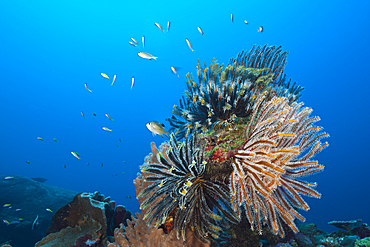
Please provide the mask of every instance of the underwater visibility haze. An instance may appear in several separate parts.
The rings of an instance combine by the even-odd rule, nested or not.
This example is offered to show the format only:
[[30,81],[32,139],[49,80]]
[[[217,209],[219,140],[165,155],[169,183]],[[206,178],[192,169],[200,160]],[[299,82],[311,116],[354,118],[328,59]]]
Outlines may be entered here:
[[[158,211],[145,215],[150,222],[158,227],[171,212],[180,238],[185,238],[186,219],[198,222],[192,228],[202,239],[209,228],[209,234],[217,237],[219,224],[236,224],[242,214],[236,204],[245,204],[244,213],[257,232],[260,227],[259,216],[264,217],[272,233],[284,236],[283,224],[287,224],[293,232],[303,218],[326,231],[336,230],[328,222],[360,219],[370,224],[369,202],[369,183],[370,165],[367,155],[369,132],[370,54],[369,1],[212,1],[96,1],[28,1],[0,1],[0,75],[0,107],[2,116],[0,120],[0,180],[11,180],[18,176],[46,178],[45,184],[79,192],[100,192],[135,214],[148,207]],[[206,157],[215,145],[211,142],[197,144],[197,138],[204,140],[216,130],[236,129],[241,125],[246,130],[250,146],[264,144],[278,148],[268,154],[267,148],[256,149],[239,146],[223,161],[228,162],[231,170],[225,178],[231,185],[223,185],[213,177],[205,167]],[[276,65],[276,69],[254,66],[256,70],[246,70],[251,67],[237,59],[239,52],[265,47],[275,46],[270,55],[286,60],[286,65]],[[284,74],[297,87],[303,87],[294,93],[274,93],[274,83]],[[301,183],[283,177],[286,172],[274,165],[287,163],[291,169],[309,165],[309,170],[289,173],[293,178],[314,173]],[[319,125],[312,137],[323,134],[320,146],[298,138],[302,129]],[[239,88],[221,81],[211,91],[211,72],[244,82]],[[139,172],[153,184],[142,190],[137,199],[133,182]],[[282,137],[277,141],[274,133],[258,136],[267,128],[268,121]],[[251,162],[263,162],[267,168],[264,173],[254,166],[246,168]],[[24,216],[28,208],[22,208],[18,214],[32,223],[37,214]],[[191,201],[189,207],[197,212],[182,211],[184,198]],[[309,150],[295,156],[296,145],[308,146]],[[227,67],[230,59],[242,67],[237,71]],[[166,157],[145,157],[151,152],[155,153],[156,147]],[[318,124],[303,126],[307,115],[315,122],[320,118]],[[11,204],[12,198],[1,198],[0,205]],[[229,95],[233,103],[224,103],[221,94]],[[204,97],[205,88],[217,96]],[[218,72],[210,65],[225,64]],[[294,186],[302,197],[289,190],[289,186]],[[264,107],[276,115],[263,115]],[[197,211],[205,203],[210,210]],[[158,197],[168,203],[166,207],[158,202]],[[244,115],[236,110],[231,112],[232,107],[243,109]],[[222,105],[222,109],[212,108],[213,103]],[[226,134],[217,132],[223,143]],[[52,215],[58,208],[47,207]],[[295,122],[299,122],[293,127],[283,121]],[[257,175],[246,176],[254,168]],[[9,226],[5,217],[1,227]],[[274,62],[266,62],[262,65],[273,66]],[[220,223],[217,214],[225,216]],[[204,222],[196,217],[204,214]],[[293,108],[302,101],[304,106]],[[149,131],[148,122],[155,126]],[[215,115],[225,117],[221,122]],[[24,200],[37,196],[29,194]],[[147,194],[153,190],[158,191],[153,195]],[[152,134],[159,130],[162,136]],[[169,194],[160,194],[167,188]],[[262,157],[247,158],[256,154]],[[187,97],[185,90],[193,96]],[[277,120],[273,116],[284,116]]]

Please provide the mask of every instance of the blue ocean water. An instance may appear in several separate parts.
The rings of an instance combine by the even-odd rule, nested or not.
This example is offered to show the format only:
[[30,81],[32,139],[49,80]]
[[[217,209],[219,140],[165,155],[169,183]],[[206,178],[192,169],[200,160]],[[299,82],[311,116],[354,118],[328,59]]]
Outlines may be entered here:
[[[186,86],[185,73],[195,73],[198,60],[209,64],[213,57],[225,64],[240,51],[250,49],[255,45],[280,45],[289,52],[285,74],[305,87],[301,100],[322,119],[319,123],[331,136],[328,140],[331,146],[315,157],[325,166],[325,172],[306,178],[319,184],[317,190],[323,194],[321,199],[305,198],[311,208],[304,216],[324,230],[333,230],[326,222],[334,220],[348,220],[360,218],[370,224],[368,207],[370,200],[368,179],[370,172],[370,165],[367,154],[368,140],[370,139],[368,97],[370,90],[370,48],[369,15],[370,3],[366,1],[250,1],[144,1],[101,0],[61,1],[29,1],[14,0],[0,2],[0,75],[0,110],[1,175],[17,175],[48,178],[45,183],[77,191],[99,191],[134,212],[139,211],[133,183],[140,166],[150,151],[150,142],[154,141],[157,145],[168,139],[152,135],[144,124],[150,121],[159,121],[170,127],[164,119],[171,116],[173,105],[178,103]],[[136,54],[142,50],[158,57],[156,61],[142,59]],[[156,21],[166,30],[168,20],[171,24],[169,32],[163,32],[154,25]],[[130,36],[140,42],[136,48],[129,44]],[[179,78],[171,72],[170,66],[178,67]],[[191,51],[186,43],[185,38],[190,40],[195,51]],[[71,155],[71,151],[80,153],[80,161]],[[205,37],[198,32],[197,26],[203,29]],[[111,79],[104,79],[100,73],[106,73]],[[111,86],[113,75],[117,75],[115,84]],[[145,35],[145,49],[140,40]],[[133,75],[136,84],[130,89]],[[265,27],[263,32],[257,32],[259,26]],[[101,130],[104,125],[113,132]],[[85,90],[85,82],[92,91]],[[115,120],[107,119],[106,112]],[[36,140],[41,136],[45,141]],[[233,14],[234,22],[229,18]]]

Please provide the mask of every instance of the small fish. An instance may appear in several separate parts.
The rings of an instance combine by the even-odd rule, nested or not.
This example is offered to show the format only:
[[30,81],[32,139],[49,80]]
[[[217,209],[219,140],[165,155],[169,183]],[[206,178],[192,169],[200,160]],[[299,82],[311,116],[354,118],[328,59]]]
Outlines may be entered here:
[[179,76],[175,67],[171,67],[172,72],[179,77]]
[[117,147],[121,147],[117,144],[116,145]]
[[6,225],[10,225],[9,221],[8,221],[4,219],[3,221]]
[[199,27],[197,28],[200,33],[204,36],[204,34],[201,28]]
[[94,112],[91,113],[93,114],[91,115],[96,116],[96,113]]
[[81,110],[81,116],[82,114],[83,118],[85,118],[84,114]]
[[167,27],[167,33],[169,31],[170,27],[170,22],[168,20]]
[[17,209],[14,211],[21,211],[23,209]]
[[3,207],[7,207],[11,206],[11,204],[4,204]]
[[30,164],[30,161],[26,161],[27,164]]
[[125,172],[122,172],[122,174],[125,174]]
[[11,206],[7,207],[10,209],[13,207]]
[[46,207],[46,211],[51,212],[53,212],[51,209],[47,208]]
[[155,26],[157,26],[163,33],[164,31],[160,24],[156,23],[155,22]]
[[109,79],[109,76],[107,74],[103,73],[101,73],[101,76],[105,77],[103,78]]
[[54,138],[52,139],[56,142],[59,142]]
[[131,45],[136,47],[137,45],[134,43],[130,41],[129,40],[129,44],[131,44]]
[[263,32],[263,26],[260,26],[258,30],[258,32]]
[[25,220],[22,218],[17,219],[20,221]]
[[113,80],[111,85],[112,87],[116,79],[116,75],[114,75]]
[[39,224],[38,220],[39,216],[37,215],[32,225],[31,231],[32,230],[33,230],[35,226],[37,226]]
[[135,39],[131,37],[131,39],[137,46],[138,44],[138,43]]
[[233,24],[234,17],[233,19],[233,14],[231,14],[231,20]]
[[85,83],[85,88],[90,92],[91,92],[93,91],[89,89],[87,85],[87,83]]
[[124,164],[126,161],[123,161]]
[[43,138],[39,137],[37,137],[37,141],[38,140],[44,141]]
[[[78,159],[80,159],[80,157],[78,156],[80,156],[77,152],[73,152],[72,150],[71,154]],[[66,168],[66,167],[65,166],[65,168]]]
[[89,166],[89,164],[88,162],[86,166]]
[[13,176],[6,176],[4,179],[6,180],[14,178]]
[[122,141],[119,137],[119,141],[122,142]]
[[246,24],[249,24],[247,20],[244,20],[245,25]]
[[186,37],[186,41],[188,45],[192,52],[193,51],[194,51],[190,42]]
[[142,36],[142,37],[143,49],[145,45],[145,36]]
[[152,133],[154,137],[157,134],[159,134],[162,138],[164,133],[167,137],[168,136],[167,132],[164,129],[164,124],[156,121],[153,121],[146,123],[146,126]]
[[102,162],[101,166],[103,167],[104,166]]
[[131,199],[131,196],[130,196],[125,197]]
[[102,127],[103,130],[111,132],[113,130],[106,128],[108,127]]
[[65,164],[64,167],[65,168],[67,168]]
[[132,78],[132,82],[130,90],[131,89],[132,89],[134,85],[135,81],[134,75]]
[[156,57],[148,53],[144,52],[139,52],[138,55],[139,56],[142,58],[150,60],[153,59],[155,60],[159,57]]
[[113,121],[113,120],[110,116],[110,115],[106,113],[105,115],[109,120]]

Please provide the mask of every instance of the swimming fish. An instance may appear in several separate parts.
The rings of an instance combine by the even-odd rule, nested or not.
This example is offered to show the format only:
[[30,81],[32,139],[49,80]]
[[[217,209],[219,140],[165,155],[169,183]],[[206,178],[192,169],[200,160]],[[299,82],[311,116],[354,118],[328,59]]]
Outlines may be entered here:
[[193,51],[194,51],[190,42],[186,37],[186,41],[188,45],[192,52]]
[[138,43],[135,39],[131,37],[131,39],[137,46],[138,44]]
[[231,20],[233,24],[233,14],[231,14]]
[[54,138],[52,139],[56,142],[58,141]]
[[116,145],[117,147],[121,147],[117,144]]
[[[73,152],[72,150],[71,154],[78,159],[80,159],[80,157],[78,156],[80,156],[77,152]],[[65,168],[66,168],[66,167],[65,166]]]
[[93,91],[89,89],[87,85],[87,83],[85,83],[85,88],[90,92],[91,92]]
[[156,121],[153,121],[146,123],[146,126],[152,133],[154,137],[157,134],[159,134],[162,138],[164,133],[167,137],[168,136],[167,132],[164,129],[164,124]]
[[144,52],[139,52],[138,55],[139,56],[142,58],[150,60],[153,59],[155,60],[159,57],[156,57],[148,53]]
[[89,164],[88,162],[86,166],[90,165]]
[[245,24],[249,24],[247,20],[244,21]]
[[82,114],[83,118],[85,118],[84,114],[81,110],[81,116]]
[[30,164],[30,161],[26,161],[27,164]]
[[14,211],[21,211],[23,209],[17,209]]
[[130,90],[131,89],[132,89],[134,85],[135,81],[134,76],[132,78],[132,82]]
[[122,142],[122,141],[119,137],[119,141]]
[[3,207],[7,207],[11,206],[11,204],[4,204]]
[[103,130],[111,132],[113,130],[106,128],[108,127],[102,127]]
[[110,115],[106,113],[105,115],[109,120],[113,121],[113,120],[110,116]]
[[122,172],[122,174],[125,174],[125,172]]
[[14,178],[13,176],[8,176],[4,178],[6,180]]
[[44,141],[43,138],[39,137],[37,137],[37,141],[38,140]]
[[10,225],[9,221],[8,221],[4,219],[3,221],[6,225]]
[[145,36],[142,36],[142,37],[143,49],[145,45]]
[[47,208],[46,207],[46,211],[51,212],[53,212],[51,209]]
[[113,80],[111,84],[112,87],[116,79],[116,75],[114,75]]
[[179,76],[175,67],[171,67],[172,72],[179,77]]
[[34,226],[37,226],[39,224],[38,220],[39,216],[37,215],[32,225],[31,231],[32,230],[36,227]]
[[131,199],[131,196],[130,196],[125,197]]
[[104,78],[109,79],[109,76],[104,73],[101,73],[101,74]]
[[67,168],[65,164],[64,167],[65,168]]
[[167,33],[169,31],[170,27],[170,22],[168,20],[167,27]]
[[103,163],[101,165],[103,168]]
[[134,43],[130,41],[129,40],[129,44],[131,44],[131,45],[136,47],[137,45]]
[[160,24],[156,23],[155,24],[163,33],[164,31]]
[[258,32],[263,32],[263,26],[260,26],[258,30]]
[[204,34],[201,28],[199,27],[197,28],[200,33],[204,36]]
[[91,115],[96,116],[96,113],[94,112],[91,113],[93,114]]

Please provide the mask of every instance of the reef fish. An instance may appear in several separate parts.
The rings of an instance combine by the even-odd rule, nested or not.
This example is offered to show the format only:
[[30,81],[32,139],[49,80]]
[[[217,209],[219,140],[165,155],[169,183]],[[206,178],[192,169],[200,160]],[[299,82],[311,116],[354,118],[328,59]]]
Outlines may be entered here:
[[243,21],[245,22],[243,23],[248,24],[248,21],[246,20]]
[[30,161],[26,161],[27,164],[30,164]]
[[138,44],[138,43],[135,39],[131,37],[131,39],[137,46]]
[[263,32],[263,26],[260,26],[258,30],[258,32]]
[[231,16],[231,20],[233,24],[233,22],[234,18],[232,13]]
[[105,115],[109,120],[113,121],[113,120],[110,115],[106,113]]
[[156,57],[148,53],[144,52],[139,52],[138,55],[139,56],[142,58],[150,60],[153,59],[155,60],[159,57]]
[[143,49],[145,45],[145,36],[142,36],[142,37]]
[[186,37],[186,41],[188,45],[192,52],[193,51],[194,51],[190,42]]
[[47,208],[46,207],[46,211],[51,212],[53,212],[51,209]]
[[3,221],[6,225],[10,225],[9,221],[8,221],[4,219]]
[[96,116],[96,113],[94,112],[92,112],[93,116]]
[[116,75],[114,75],[113,80],[111,84],[112,87],[116,79]]
[[131,45],[136,47],[137,45],[134,43],[130,41],[129,40],[129,44],[131,44]]
[[82,114],[83,118],[85,118],[84,114],[81,110],[81,116]]
[[[80,156],[77,152],[73,152],[72,150],[71,154],[78,159],[80,159],[80,157],[78,156]],[[66,167],[65,166],[65,168],[66,168]]]
[[109,79],[109,76],[107,74],[103,73],[101,73],[101,76],[107,79]]
[[44,141],[43,138],[39,137],[37,137],[37,141],[38,140]]
[[89,89],[87,85],[87,83],[85,83],[85,88],[90,92],[91,92],[93,91]]
[[129,89],[132,89],[134,85],[135,81],[134,75],[132,78],[131,88]]
[[52,139],[56,142],[58,141],[54,138]]
[[37,226],[39,224],[38,220],[39,216],[37,215],[32,225],[31,231],[32,230],[36,227],[34,226]]
[[156,121],[153,121],[146,123],[146,126],[152,133],[154,137],[157,134],[159,134],[162,138],[164,133],[167,137],[168,136],[167,132],[164,129],[165,125],[162,123]]
[[11,204],[4,204],[3,207],[7,207],[11,206]]
[[172,72],[179,77],[179,76],[175,67],[171,67]]
[[170,27],[170,21],[168,21],[167,26],[167,33],[169,31]]
[[6,180],[14,178],[13,176],[8,176],[4,178]]
[[204,36],[204,34],[201,28],[199,27],[197,28],[200,33]]
[[103,130],[111,132],[112,130],[106,127],[102,127]]
[[156,23],[155,22],[155,26],[157,26],[163,33],[164,31],[160,24]]

